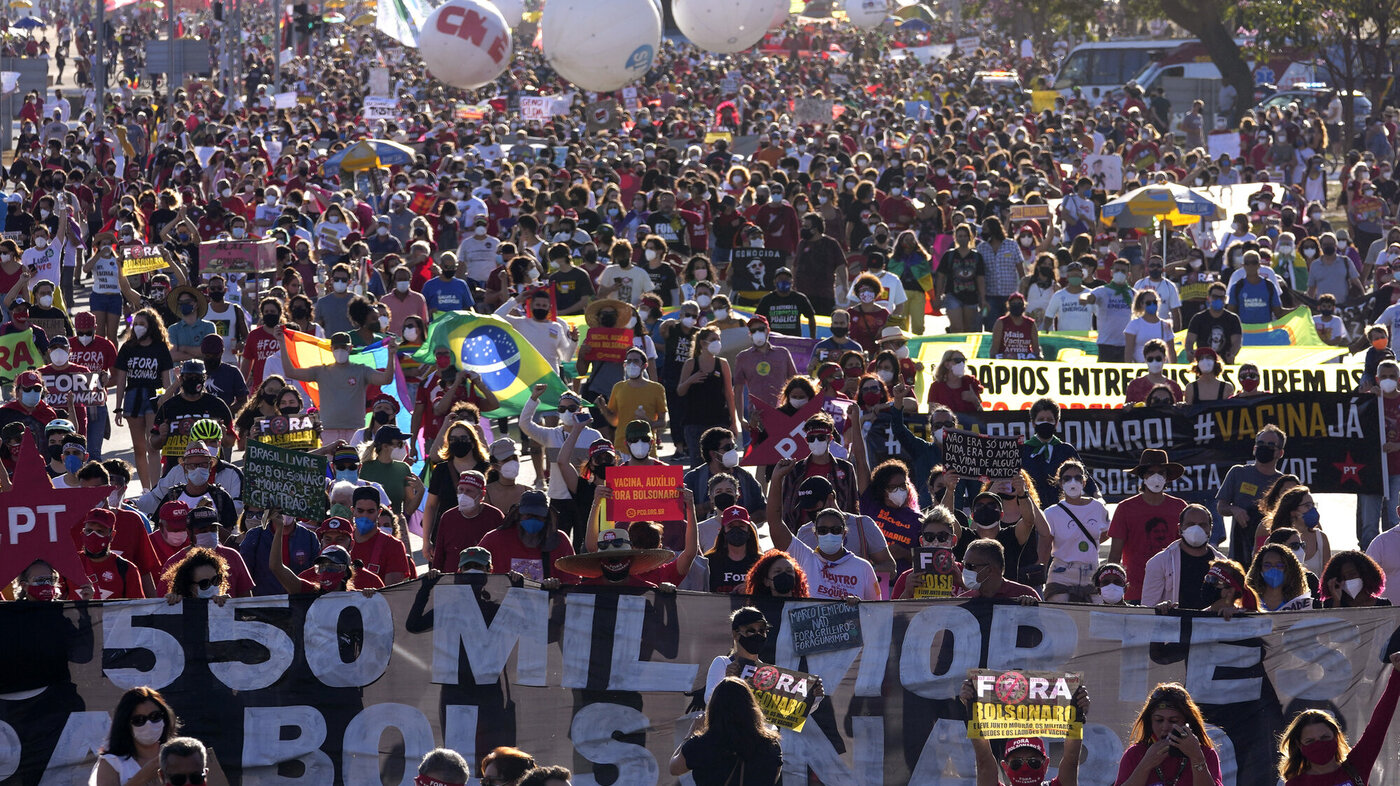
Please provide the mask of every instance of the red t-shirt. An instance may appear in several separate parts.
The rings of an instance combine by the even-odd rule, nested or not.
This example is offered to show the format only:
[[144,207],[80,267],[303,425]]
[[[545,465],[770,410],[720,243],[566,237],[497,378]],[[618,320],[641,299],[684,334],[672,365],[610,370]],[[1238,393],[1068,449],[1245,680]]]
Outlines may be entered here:
[[[362,569],[359,573],[351,578],[347,584],[347,591],[353,591],[365,589],[377,589],[385,587],[384,583],[377,575],[372,572]],[[315,566],[297,574],[301,584],[301,593],[308,594],[314,594],[321,591],[321,587]]]
[[557,545],[547,555],[539,549],[526,547],[520,540],[518,533],[514,528],[498,528],[486,534],[478,545],[490,551],[492,556],[493,573],[504,574],[514,570],[536,581],[544,580],[544,565],[547,557],[550,567],[549,577],[559,578],[564,583],[574,582],[576,577],[552,567],[558,558],[575,554],[568,537],[557,533]]
[[[38,369],[38,373],[45,377],[47,387],[47,378],[70,374],[86,374],[91,372],[91,368],[71,362],[61,370],[50,364],[42,366]],[[76,424],[79,434],[86,434],[88,421],[87,406],[78,404],[74,409],[77,420]],[[47,403],[56,408],[66,407],[68,393],[52,391],[45,395],[50,398]]]
[[445,511],[440,518],[436,532],[434,553],[430,566],[445,573],[456,572],[458,555],[462,550],[479,544],[485,535],[503,524],[504,518],[500,510],[490,504],[480,504],[475,515],[469,518],[456,506]]
[[373,536],[363,542],[355,542],[351,551],[351,558],[362,562],[365,568],[382,580],[390,574],[401,573],[407,578],[414,578],[416,574],[412,564],[409,560],[402,542],[377,530]]
[[[85,552],[80,551],[79,556],[85,573],[94,586],[95,592],[93,600],[140,599],[145,597],[140,578],[140,572],[135,565],[119,556],[112,555],[100,561],[95,561]],[[70,599],[78,599],[76,588],[70,591]]]
[[1122,562],[1127,574],[1128,585],[1125,594],[1127,600],[1136,602],[1141,600],[1146,562],[1179,537],[1178,523],[1180,515],[1187,505],[1185,500],[1166,494],[1162,503],[1155,506],[1147,504],[1140,493],[1118,504],[1112,517],[1108,535],[1116,541],[1122,540]]
[[280,344],[277,338],[263,326],[259,325],[250,332],[245,340],[244,348],[242,352],[243,359],[251,362],[247,383],[250,390],[256,390],[262,383],[266,360],[279,352]]
[[[148,539],[161,566],[165,565],[173,555],[185,548],[185,543],[175,546],[170,545],[166,540],[160,528],[149,534]],[[162,570],[159,566],[152,575],[158,580]]]
[[[676,561],[674,559],[657,568],[634,577],[647,585],[654,587],[663,583],[678,585],[684,578],[679,572]],[[580,583],[589,583],[586,579]]]
[[928,393],[928,401],[931,410],[936,405],[946,405],[950,410],[956,413],[974,413],[981,412],[982,408],[976,404],[963,399],[963,392],[971,388],[980,396],[983,391],[983,386],[975,377],[969,374],[964,374],[962,387],[954,389],[941,382],[934,382],[930,385]]
[[[159,557],[139,515],[129,509],[112,510],[116,518],[112,541],[109,547],[111,553],[124,558],[136,566],[138,572],[155,576],[160,570],[165,559]],[[82,528],[81,524],[72,528],[71,533],[76,550],[82,551]]]
[[94,336],[90,344],[84,346],[80,341],[75,339],[71,342],[70,351],[70,364],[80,365],[95,371],[112,371],[118,352],[110,340],[100,336]]
[[[219,544],[214,551],[227,562],[228,594],[232,597],[244,597],[252,594],[254,582],[238,550]],[[177,551],[166,561],[161,570],[161,574],[183,559],[188,547]],[[170,590],[165,582],[157,578],[157,591],[159,595],[166,595]]]

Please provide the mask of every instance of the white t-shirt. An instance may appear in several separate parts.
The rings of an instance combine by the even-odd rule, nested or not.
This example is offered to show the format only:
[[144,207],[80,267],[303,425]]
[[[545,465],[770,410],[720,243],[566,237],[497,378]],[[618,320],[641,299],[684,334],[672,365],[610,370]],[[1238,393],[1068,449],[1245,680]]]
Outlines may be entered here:
[[805,572],[807,577],[810,597],[816,599],[840,599],[853,594],[863,600],[880,600],[882,596],[876,575],[870,562],[847,550],[836,561],[828,561],[800,540],[793,538],[788,552]]
[[610,296],[636,307],[642,295],[653,289],[653,284],[649,275],[635,264],[625,269],[617,265],[608,265],[599,277],[598,285],[600,290],[618,284],[619,288]]
[[1093,305],[1083,302],[1078,298],[1088,290],[1073,294],[1066,288],[1054,293],[1050,298],[1045,314],[1047,320],[1056,319],[1055,329],[1061,331],[1089,331],[1093,329],[1093,320],[1094,310]]
[[[1098,564],[1098,545],[1109,530],[1110,516],[1101,501],[1091,499],[1086,505],[1072,505],[1066,502],[1057,503],[1044,509],[1043,513],[1051,533],[1053,544],[1052,556],[1062,561]],[[1096,538],[1092,541],[1088,540],[1067,511],[1071,511],[1088,532]]]
[[1143,347],[1149,340],[1160,339],[1170,346],[1174,341],[1174,336],[1170,320],[1161,318],[1155,323],[1150,323],[1141,317],[1135,317],[1128,324],[1124,332],[1125,336],[1130,335],[1135,336],[1134,356],[1126,362],[1145,363]]
[[1178,289],[1174,283],[1164,277],[1160,280],[1154,281],[1149,277],[1140,279],[1132,286],[1135,291],[1151,290],[1156,292],[1160,301],[1159,306],[1162,312],[1169,312],[1174,309],[1180,308],[1181,302]]
[[[1314,316],[1314,321],[1315,327],[1320,331],[1325,328],[1330,328],[1332,332],[1330,338],[1334,340],[1338,339],[1349,340],[1349,335],[1343,320],[1334,314],[1329,320],[1321,316]],[[1390,306],[1387,310],[1394,307]]]

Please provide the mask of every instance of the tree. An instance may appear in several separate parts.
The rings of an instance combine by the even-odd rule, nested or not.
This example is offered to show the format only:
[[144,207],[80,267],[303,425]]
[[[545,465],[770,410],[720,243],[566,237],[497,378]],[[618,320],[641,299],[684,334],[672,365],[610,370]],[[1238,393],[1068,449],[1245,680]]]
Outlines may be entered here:
[[1235,125],[1244,111],[1250,107],[1254,86],[1252,70],[1232,32],[1238,28],[1240,8],[1256,2],[1287,4],[1291,0],[1255,0],[1238,3],[1221,0],[1137,0],[1129,5],[1130,13],[1149,16],[1160,15],[1188,31],[1199,40],[1220,72],[1224,82],[1233,86],[1237,95],[1231,114],[1231,126]]

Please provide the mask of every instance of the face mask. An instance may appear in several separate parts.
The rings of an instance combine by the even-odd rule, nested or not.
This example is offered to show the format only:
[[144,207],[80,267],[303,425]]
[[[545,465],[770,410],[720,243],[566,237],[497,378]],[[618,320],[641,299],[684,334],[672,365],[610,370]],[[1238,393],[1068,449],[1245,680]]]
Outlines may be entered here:
[[1274,568],[1268,568],[1261,571],[1261,576],[1267,586],[1273,588],[1278,588],[1285,582],[1285,573],[1283,568]]
[[963,361],[950,366],[950,372],[957,377],[961,377],[966,375],[966,365]]
[[1025,310],[1025,306],[1024,301],[1017,300],[1010,303],[1008,307],[1009,312],[1014,316],[1020,316],[1024,314]]
[[887,385],[892,384],[894,377],[894,373],[886,369],[882,369],[877,372],[877,376]]
[[522,518],[520,521],[521,528],[528,534],[534,535],[539,533],[544,529],[545,523],[542,519],[530,517],[531,518]]
[[640,377],[642,372],[642,368],[639,364],[633,363],[626,363],[624,367],[625,374],[630,379],[635,379]]
[[826,554],[835,554],[843,549],[844,541],[844,533],[827,533],[818,535],[817,539],[819,551]]
[[706,344],[707,351],[717,356],[720,352],[722,347],[721,342],[716,340],[717,341],[712,341]]
[[970,590],[976,590],[981,586],[981,582],[978,577],[978,572],[964,567],[962,574],[963,585]]
[[1083,493],[1084,485],[1082,481],[1076,480],[1068,480],[1063,483],[1062,488],[1065,498],[1076,499],[1081,497]]
[[[160,742],[165,728],[165,721],[148,721],[144,725],[132,727],[132,735],[138,744],[146,746],[154,745]],[[218,588],[211,585],[210,589],[214,591],[214,595],[200,595],[200,597],[213,597],[217,595]]]
[[1182,534],[1182,539],[1190,546],[1194,548],[1198,548],[1204,545],[1208,538],[1208,533],[1201,525],[1192,525],[1185,530]]
[[683,327],[688,329],[694,327],[696,322],[696,318],[692,316],[683,316],[680,320]]
[[908,490],[903,488],[890,491],[888,495],[890,504],[895,508],[903,507],[907,501],[908,497]]
[[1082,284],[1083,276],[1071,275],[1066,278],[1071,286],[1078,286]]
[[1358,578],[1342,581],[1343,589],[1352,599],[1356,597],[1363,591],[1364,581]]
[[772,587],[775,594],[782,595],[786,595],[790,593],[795,589],[796,583],[796,579],[793,574],[785,573],[776,574],[772,579]]
[[1270,463],[1276,458],[1276,448],[1271,445],[1257,445],[1254,452],[1254,456],[1257,463]]
[[86,532],[83,536],[83,542],[85,551],[90,554],[95,555],[100,555],[106,552],[112,539],[111,534],[96,532]]
[[335,470],[335,478],[337,481],[346,482],[354,484],[358,483],[358,471],[354,469]]
[[703,308],[709,306],[712,301],[712,295],[701,294],[696,296],[697,305]]
[[1212,311],[1222,311],[1225,305],[1223,297],[1215,297],[1210,299],[1209,306]]
[[196,379],[186,379],[181,381],[181,388],[184,393],[191,395],[197,395],[202,389],[203,381]]
[[84,346],[87,346],[91,344],[94,338],[94,335],[84,334],[80,334],[78,337],[78,342]]
[[[35,247],[42,250],[46,248],[48,244],[48,239],[41,237],[36,237],[33,242]],[[48,211],[41,211],[41,213],[45,213]]]
[[861,302],[867,304],[874,303],[877,293],[866,290],[860,292],[858,296]]
[[741,457],[737,449],[732,449],[725,452],[722,457],[722,462],[725,467],[731,469],[738,466]]
[[646,457],[650,454],[651,448],[651,442],[638,441],[638,442],[628,442],[629,451],[634,458],[641,459]]
[[125,482],[115,481],[120,487],[109,494],[107,499],[107,503],[110,508],[116,509],[121,507],[123,500],[124,491],[126,484]]
[[357,516],[354,520],[354,524],[357,534],[362,536],[372,534],[377,528],[377,522],[375,518],[366,516]]
[[499,467],[499,472],[502,477],[509,480],[513,480],[518,476],[520,469],[520,463],[516,460],[512,460],[506,462]]
[[350,352],[345,349],[339,348],[332,350],[332,353],[335,363],[341,365],[348,363]]
[[1168,483],[1164,475],[1154,474],[1148,476],[1144,481],[1145,487],[1153,493],[1161,493]]
[[1383,392],[1388,394],[1396,391],[1398,383],[1396,379],[1387,378],[1378,380],[1378,385]]
[[211,549],[215,549],[219,543],[217,531],[196,533],[194,536],[194,541],[196,546],[200,548]]
[[1048,441],[1054,436],[1056,429],[1056,423],[1043,421],[1034,424],[1034,430],[1037,437],[1043,441]]
[[334,280],[333,285],[334,291],[338,293],[345,293],[348,289],[348,282],[341,280]]
[[767,635],[763,633],[754,633],[739,637],[738,642],[741,647],[747,652],[754,653],[761,651],[766,644],[767,640]]
[[1160,373],[1164,366],[1164,361],[1160,360],[1147,361],[1148,368],[1151,373],[1156,374]]
[[23,391],[21,394],[21,401],[25,407],[32,408],[38,405],[42,397],[42,391]]
[[723,492],[713,495],[712,500],[716,509],[722,511],[736,504],[737,500],[735,495],[727,492]]
[[1123,600],[1125,593],[1125,587],[1117,584],[1107,584],[1099,588],[1099,593],[1102,600],[1107,604],[1115,604],[1119,603]]
[[191,484],[197,486],[201,486],[208,482],[210,475],[210,469],[201,467],[190,470],[187,474],[188,479]]
[[829,440],[821,439],[808,443],[812,456],[822,456],[827,454],[829,450]]
[[464,514],[471,515],[479,507],[479,502],[469,495],[459,493],[457,496],[458,507]]
[[811,400],[807,397],[789,396],[788,401],[795,409],[800,410]]
[[1388,345],[1388,338],[1377,338],[1372,340],[1371,345],[1378,351],[1386,349]]
[[1302,746],[1300,750],[1304,757],[1312,764],[1318,766],[1325,765],[1336,760],[1338,751],[1338,740],[1334,737],[1329,739],[1317,740]]
[[740,547],[746,545],[749,541],[749,535],[742,527],[734,527],[729,529],[725,533],[725,540],[727,545],[735,547]]
[[849,330],[848,326],[837,326],[833,325],[831,328],[832,336],[839,338],[843,338],[848,335]]
[[1211,582],[1207,582],[1203,584],[1201,591],[1201,600],[1203,604],[1203,608],[1207,608],[1220,600],[1222,595],[1222,589]]

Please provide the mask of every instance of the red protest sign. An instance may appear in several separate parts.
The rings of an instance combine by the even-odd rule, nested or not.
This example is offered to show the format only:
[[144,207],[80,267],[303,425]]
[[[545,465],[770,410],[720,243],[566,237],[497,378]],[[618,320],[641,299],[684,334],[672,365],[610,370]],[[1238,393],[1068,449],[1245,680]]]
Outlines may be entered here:
[[632,347],[633,332],[627,328],[604,328],[598,327],[589,329],[585,336],[580,355],[580,360],[592,362],[622,362],[625,358],[626,354]]
[[16,463],[11,490],[0,495],[0,509],[5,509],[5,518],[0,525],[0,584],[7,584],[35,562],[42,560],[54,568],[74,587],[87,586],[91,583],[74,547],[72,530],[80,525],[89,512],[106,498],[112,486],[55,489],[31,436],[26,430]]
[[[744,466],[763,466],[775,464],[783,458],[803,459],[809,455],[810,451],[802,426],[808,418],[822,410],[825,399],[815,397],[801,409],[790,416],[750,395],[750,402],[759,412],[767,439],[760,443],[751,443],[739,463]],[[831,435],[834,440],[839,435]]]
[[677,521],[685,518],[679,491],[684,484],[682,467],[662,465],[608,467],[605,480],[612,495],[608,502],[607,517],[614,522],[653,521]]

